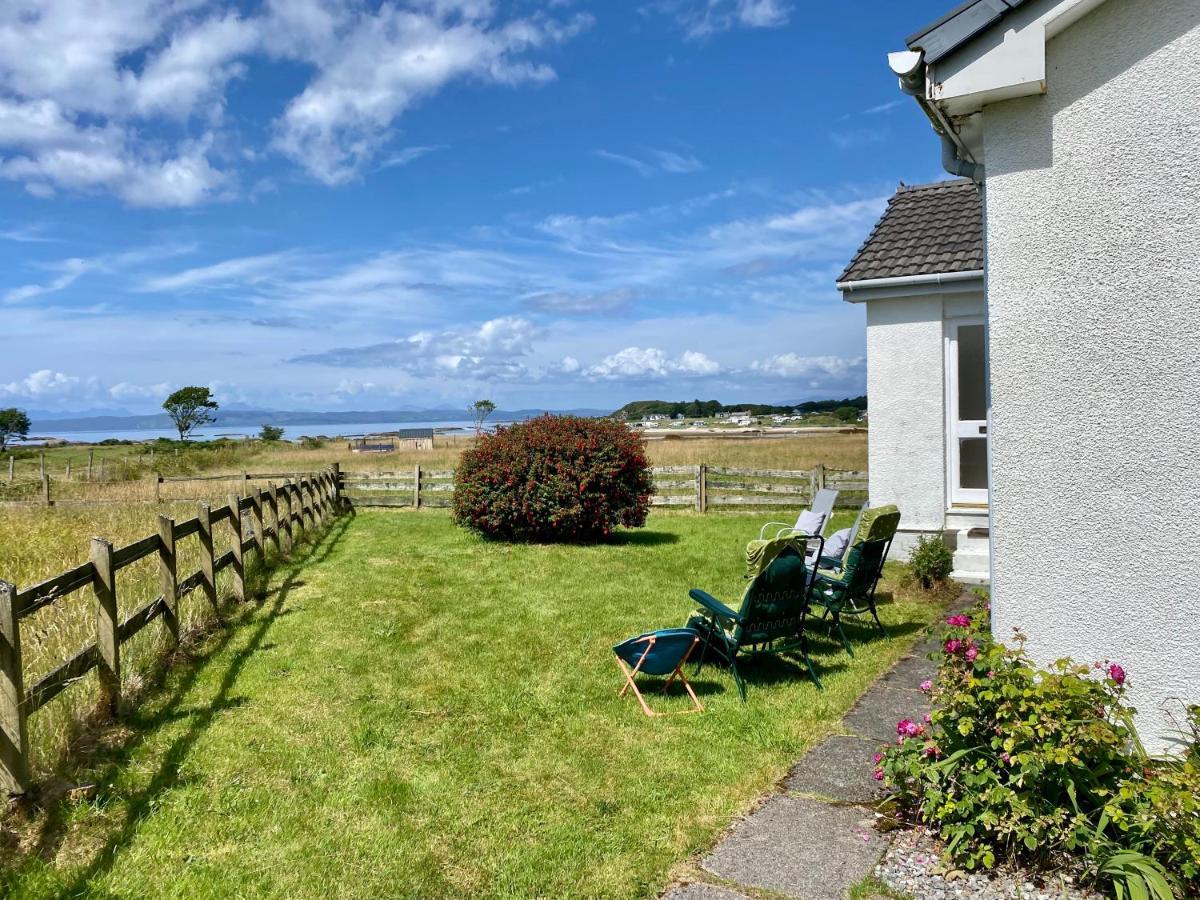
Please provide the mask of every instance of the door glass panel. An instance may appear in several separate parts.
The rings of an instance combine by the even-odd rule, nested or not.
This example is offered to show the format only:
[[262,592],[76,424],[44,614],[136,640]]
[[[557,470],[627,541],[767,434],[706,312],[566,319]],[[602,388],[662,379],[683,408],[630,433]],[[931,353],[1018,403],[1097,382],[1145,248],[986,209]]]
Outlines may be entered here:
[[968,438],[959,440],[960,487],[964,489],[984,489],[988,488],[987,479],[987,438]]
[[984,324],[958,326],[957,334],[958,417],[960,421],[980,421],[987,419],[986,374],[984,338]]

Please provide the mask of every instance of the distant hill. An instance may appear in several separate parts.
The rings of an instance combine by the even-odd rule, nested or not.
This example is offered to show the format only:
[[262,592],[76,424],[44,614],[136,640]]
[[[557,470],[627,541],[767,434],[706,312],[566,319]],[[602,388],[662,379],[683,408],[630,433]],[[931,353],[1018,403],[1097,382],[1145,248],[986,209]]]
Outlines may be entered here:
[[[345,425],[386,422],[460,422],[469,420],[469,413],[464,409],[337,411],[287,411],[222,409],[216,415],[215,426],[257,426],[265,423],[279,426],[296,425]],[[165,413],[142,415],[107,415],[52,419],[35,417],[30,432],[49,431],[56,433],[103,431],[164,430],[174,427]],[[488,421],[519,421],[539,415],[546,411],[541,409],[520,409],[516,410],[497,410]],[[604,416],[606,411],[594,409],[574,409],[559,411],[584,416]]]
[[802,414],[831,412],[841,407],[851,407],[861,410],[867,410],[866,395],[852,398],[809,401],[783,405],[775,404],[747,403],[724,404],[715,400],[672,401],[652,400],[633,401],[612,413],[611,417],[638,420],[652,414],[672,416],[679,414],[691,418],[703,418],[712,417],[724,412],[747,411],[754,415],[789,414],[795,410]]

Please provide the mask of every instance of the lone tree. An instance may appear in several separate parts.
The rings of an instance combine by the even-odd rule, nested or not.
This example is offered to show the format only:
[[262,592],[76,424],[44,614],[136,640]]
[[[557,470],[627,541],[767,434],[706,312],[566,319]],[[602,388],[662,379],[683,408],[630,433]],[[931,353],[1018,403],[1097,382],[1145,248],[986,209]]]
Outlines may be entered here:
[[0,409],[0,451],[4,451],[10,439],[17,438],[24,439],[28,434],[31,424],[28,415],[22,410],[15,408]]
[[180,435],[180,440],[186,440],[190,433],[198,427],[215,421],[214,411],[219,408],[218,403],[212,399],[210,388],[199,386],[189,386],[178,389],[168,397],[163,406],[174,423]]
[[490,400],[482,399],[476,401],[467,408],[472,417],[475,429],[476,435],[481,435],[483,431],[483,424],[486,419],[496,408],[495,404]]
[[276,442],[282,440],[284,433],[284,428],[267,424],[263,424],[260,430],[259,439],[265,442]]

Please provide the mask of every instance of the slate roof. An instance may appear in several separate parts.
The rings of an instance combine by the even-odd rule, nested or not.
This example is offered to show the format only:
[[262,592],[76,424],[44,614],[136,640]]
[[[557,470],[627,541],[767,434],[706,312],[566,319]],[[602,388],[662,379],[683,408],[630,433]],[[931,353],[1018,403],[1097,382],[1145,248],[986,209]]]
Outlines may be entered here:
[[939,274],[983,269],[983,218],[981,198],[977,186],[969,179],[954,179],[925,185],[901,186],[889,201],[886,211],[839,278],[838,283],[924,274]]
[[937,20],[909,36],[906,41],[910,50],[923,50],[925,63],[933,63],[946,56],[982,32],[990,28],[1011,11],[1024,4],[1027,0],[968,0]]

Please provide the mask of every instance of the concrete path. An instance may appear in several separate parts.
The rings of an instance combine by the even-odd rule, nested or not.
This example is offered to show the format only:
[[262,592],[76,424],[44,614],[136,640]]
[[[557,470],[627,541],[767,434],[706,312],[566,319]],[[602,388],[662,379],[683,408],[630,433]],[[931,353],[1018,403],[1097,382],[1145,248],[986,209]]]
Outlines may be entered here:
[[[700,864],[714,882],[677,885],[668,890],[662,900],[750,900],[761,897],[789,897],[801,900],[845,900],[851,888],[870,875],[891,839],[875,830],[872,803],[879,798],[879,785],[873,778],[873,756],[880,744],[896,739],[895,723],[904,718],[918,719],[930,709],[927,697],[919,689],[920,682],[933,677],[937,666],[925,656],[938,647],[938,626],[862,696],[843,721],[843,733],[828,737],[803,756],[783,782],[783,792],[770,797],[755,812],[737,824]],[[966,593],[953,606],[966,608],[974,598]]]

